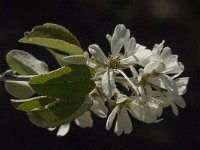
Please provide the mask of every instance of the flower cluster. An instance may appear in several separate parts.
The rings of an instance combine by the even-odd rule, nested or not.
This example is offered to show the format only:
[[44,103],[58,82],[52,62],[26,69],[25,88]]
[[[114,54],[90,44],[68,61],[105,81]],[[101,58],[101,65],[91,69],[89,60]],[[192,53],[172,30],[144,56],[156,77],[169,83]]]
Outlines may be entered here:
[[[93,79],[96,84],[96,88],[90,95],[93,100],[93,105],[90,110],[75,120],[76,124],[81,127],[91,127],[93,124],[90,111],[91,111],[103,118],[107,117],[107,113],[111,112],[108,116],[106,124],[106,129],[109,131],[114,123],[114,131],[117,135],[121,135],[122,133],[129,134],[132,132],[132,122],[130,116],[146,123],[156,123],[162,120],[161,116],[164,108],[170,106],[171,106],[173,112],[177,117],[178,113],[177,105],[183,109],[186,105],[184,100],[181,96],[185,93],[189,78],[188,77],[178,78],[179,75],[184,71],[184,67],[181,62],[178,61],[178,56],[172,54],[170,47],[164,47],[164,41],[159,44],[155,44],[152,50],[148,49],[144,46],[137,43],[134,37],[131,37],[130,30],[126,28],[123,24],[120,24],[115,27],[113,35],[105,35],[110,44],[111,52],[108,58],[97,44],[90,45],[88,49],[92,56],[90,59],[96,60],[96,64],[89,60],[88,65],[92,67],[96,70],[96,74]],[[64,135],[68,132],[69,126],[69,122],[68,124],[61,126],[58,132],[59,137]]]

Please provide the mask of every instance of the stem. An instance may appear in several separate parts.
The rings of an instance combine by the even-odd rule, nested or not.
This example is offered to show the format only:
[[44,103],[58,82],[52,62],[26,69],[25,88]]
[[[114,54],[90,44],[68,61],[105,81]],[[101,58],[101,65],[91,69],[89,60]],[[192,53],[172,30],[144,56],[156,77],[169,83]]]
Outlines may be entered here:
[[119,70],[118,69],[119,74],[120,72],[122,76],[126,79],[129,84],[135,91],[138,96],[139,92],[137,88],[130,80],[123,71]]
[[16,75],[16,72],[12,70],[7,70],[7,71],[0,75],[0,81],[12,80],[15,81],[28,81],[33,77],[37,75]]

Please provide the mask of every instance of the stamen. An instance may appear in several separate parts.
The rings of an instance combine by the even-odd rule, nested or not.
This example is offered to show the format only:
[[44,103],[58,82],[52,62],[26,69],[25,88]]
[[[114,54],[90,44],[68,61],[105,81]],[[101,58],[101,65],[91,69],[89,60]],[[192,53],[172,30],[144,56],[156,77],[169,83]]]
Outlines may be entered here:
[[116,69],[120,67],[120,58],[119,57],[115,58],[113,56],[109,56],[108,59],[108,67],[112,69]]

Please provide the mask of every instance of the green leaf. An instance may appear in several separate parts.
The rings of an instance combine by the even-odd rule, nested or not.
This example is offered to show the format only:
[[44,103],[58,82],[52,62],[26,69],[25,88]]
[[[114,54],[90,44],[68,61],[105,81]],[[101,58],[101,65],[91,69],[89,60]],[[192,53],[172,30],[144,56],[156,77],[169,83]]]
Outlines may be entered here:
[[66,66],[72,64],[82,65],[87,63],[87,58],[85,56],[81,55],[70,55],[72,56],[67,56],[62,58],[61,61],[62,59],[62,66]]
[[19,42],[33,44],[41,46],[43,46],[54,51],[55,49],[70,55],[81,55],[83,54],[83,50],[80,48],[80,44],[76,37],[65,28],[59,25],[50,23],[46,23],[46,24],[34,27],[32,30],[33,31],[27,32],[25,33],[25,37],[19,40]]
[[11,51],[7,53],[6,60],[10,68],[14,70],[18,73],[24,75],[33,75],[47,73],[48,71],[48,65],[44,62],[37,59],[32,55],[27,52],[20,50],[11,50]]
[[[70,122],[74,120],[81,115],[92,106],[92,102],[87,95],[85,98],[81,96],[74,96],[76,97],[74,100],[74,98],[69,101],[70,100],[63,100],[55,105],[47,109],[43,110],[36,111],[30,112],[27,113],[29,118],[32,123],[39,127],[48,128],[53,127],[57,127],[68,122]],[[78,95],[79,95],[79,93],[75,94]]]
[[78,46],[79,48],[80,46],[80,44],[77,38],[65,28],[63,26],[51,23],[45,23],[45,24],[37,26],[32,29],[32,31],[28,32],[25,33],[25,37],[27,38],[36,37],[41,37],[53,39],[57,39],[65,41]]
[[67,55],[60,54],[54,51],[55,50],[48,49],[49,51],[54,57],[57,61],[60,66],[64,66],[65,62],[64,64],[64,60],[62,60],[63,58],[67,56]]
[[66,66],[72,64],[78,64],[78,65],[82,64],[86,64],[87,60],[87,58],[83,55],[74,55],[68,56],[61,54],[57,53],[54,51],[49,49],[50,53],[52,53],[52,55],[56,58],[57,62],[61,65],[59,66]]
[[29,80],[29,85],[33,88],[35,92],[49,97],[53,97],[70,100],[75,99],[77,95],[82,97],[82,98],[90,92],[95,87],[95,83],[91,79],[94,75],[94,69],[91,68],[85,65],[68,65],[70,66],[60,68],[47,74],[43,74],[35,77]]
[[11,81],[7,80],[5,83],[5,87],[7,92],[14,97],[19,98],[28,98],[32,96],[32,95],[36,93],[33,90],[29,85],[27,81]]
[[68,65],[70,66],[60,68],[60,69],[51,72],[47,74],[40,75],[32,78],[29,82],[30,86],[38,93],[42,95],[45,95],[49,97],[54,97],[62,100],[53,106],[46,109],[32,112],[28,112],[29,120],[34,124],[38,126],[47,128],[52,127],[56,127],[73,120],[81,115],[92,105],[92,101],[90,100],[88,94],[95,88],[95,83],[91,79],[94,75],[94,70],[86,65]]
[[44,96],[37,96],[39,97],[35,97],[27,99],[20,99],[22,100],[16,99],[11,99],[11,103],[15,108],[19,110],[28,112],[29,111],[34,111],[38,110],[45,109],[45,106],[49,105],[51,103],[55,102],[56,100],[55,98],[51,98]]
[[23,43],[36,44],[34,45],[45,46],[43,47],[59,50],[59,51],[67,54],[76,55],[83,55],[83,50],[79,47],[73,44],[71,44],[68,42],[66,42],[62,40],[54,39],[39,37],[34,37],[26,38],[27,37],[20,39],[19,42]]

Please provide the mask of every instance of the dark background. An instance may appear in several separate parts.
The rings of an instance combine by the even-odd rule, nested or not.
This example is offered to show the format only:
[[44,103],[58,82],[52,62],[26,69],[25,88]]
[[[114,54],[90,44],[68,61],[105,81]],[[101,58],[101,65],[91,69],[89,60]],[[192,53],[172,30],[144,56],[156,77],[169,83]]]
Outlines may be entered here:
[[22,37],[24,32],[29,30],[33,27],[48,22],[56,23],[64,26],[77,36],[81,43],[83,49],[86,50],[89,45],[93,43],[99,44],[104,51],[109,50],[109,45],[105,37],[106,33],[112,34],[115,26],[119,23],[123,23],[131,30],[132,34],[138,42],[150,48],[156,43],[160,43],[163,39],[167,41],[165,44],[172,48],[173,53],[179,55],[179,59],[185,66],[185,72],[181,75],[190,77],[187,93],[183,96],[188,106],[184,109],[180,109],[179,118],[173,115],[171,109],[166,109],[162,116],[166,119],[158,124],[146,124],[133,119],[133,132],[129,135],[123,135],[119,137],[113,133],[105,130],[105,119],[95,118],[94,127],[91,129],[82,129],[74,125],[71,128],[69,134],[62,138],[57,138],[54,132],[48,132],[46,129],[38,128],[30,123],[25,113],[15,110],[11,105],[9,101],[11,97],[6,93],[3,83],[0,83],[0,150],[39,150],[44,149],[67,150],[101,149],[102,150],[134,150],[151,149],[155,150],[162,149],[173,150],[177,149],[190,150],[200,150],[200,104],[199,99],[200,95],[199,74],[200,64],[200,20],[199,16],[200,12],[199,2],[191,0],[93,0],[51,0],[47,1],[9,0],[0,0],[0,73],[4,72],[8,67],[5,60],[6,53],[12,49],[20,49],[25,50],[33,54],[38,58],[45,61],[49,64],[51,70],[59,66],[54,61],[53,57],[42,48],[18,43],[17,40]]

